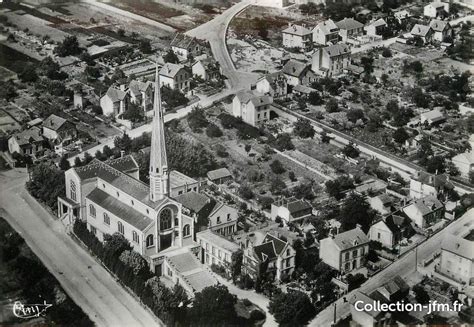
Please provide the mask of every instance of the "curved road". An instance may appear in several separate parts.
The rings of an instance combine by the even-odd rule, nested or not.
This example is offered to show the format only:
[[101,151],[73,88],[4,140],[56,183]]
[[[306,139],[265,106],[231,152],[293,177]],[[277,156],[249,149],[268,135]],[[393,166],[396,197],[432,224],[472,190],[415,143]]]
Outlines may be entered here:
[[248,0],[245,0],[232,6],[219,15],[204,24],[199,26],[192,30],[186,32],[187,35],[209,41],[214,58],[219,62],[223,73],[228,79],[231,89],[238,91],[244,89],[250,89],[250,85],[256,82],[260,74],[243,72],[237,71],[232,61],[227,48],[226,41],[226,35],[229,24],[233,18],[248,7],[252,2]]
[[0,182],[2,186],[0,193],[0,216],[4,217],[18,233],[22,236],[33,251],[59,282],[63,288],[76,304],[78,304],[97,326],[111,326],[115,327],[126,326],[164,326],[155,316],[146,309],[123,288],[108,272],[91,257],[89,253],[77,244],[66,234],[64,226],[30,196],[26,191],[24,187],[28,174],[19,170],[12,170],[0,172]]

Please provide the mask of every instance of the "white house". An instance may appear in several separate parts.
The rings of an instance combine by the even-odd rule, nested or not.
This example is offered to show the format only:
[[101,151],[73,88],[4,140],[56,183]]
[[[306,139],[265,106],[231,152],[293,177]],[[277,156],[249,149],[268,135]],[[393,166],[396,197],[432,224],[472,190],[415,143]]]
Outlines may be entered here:
[[51,144],[59,155],[62,155],[64,146],[71,144],[73,140],[77,139],[78,133],[75,124],[74,124],[66,119],[53,114],[43,121],[42,131],[43,137],[49,140]]
[[135,104],[141,107],[145,112],[152,109],[153,103],[153,88],[152,83],[148,82],[144,82],[136,80],[130,82],[128,88],[128,92],[130,96],[130,102]]
[[433,109],[433,110],[420,114],[420,123],[426,125],[432,126],[433,125],[438,124],[446,120],[446,118],[442,112],[437,108]]
[[418,172],[416,176],[410,179],[410,197],[415,199],[419,199],[428,196],[432,196],[438,198],[445,193],[447,189],[451,189],[454,187],[450,181],[449,175],[445,174],[439,174],[437,175],[424,172]]
[[312,59],[312,63],[311,70],[320,75],[330,77],[339,75],[343,73],[350,63],[351,52],[347,44],[337,44],[328,46],[323,48],[317,49],[313,55]]
[[235,208],[227,205],[223,203],[217,202],[213,209],[209,214],[208,218],[209,222],[209,228],[213,231],[224,236],[230,235],[237,231],[238,210]]
[[8,140],[8,149],[11,154],[16,153],[23,155],[27,155],[35,157],[44,149],[44,139],[41,133],[41,130],[37,127],[31,127],[31,128],[12,135]]
[[288,200],[284,199],[272,203],[271,208],[271,216],[272,220],[276,220],[279,216],[286,224],[300,221],[311,216],[312,214],[313,208],[310,203],[303,200],[296,200],[298,199]]
[[202,263],[210,266],[213,265],[217,265],[225,268],[228,273],[231,273],[230,268],[232,261],[232,255],[237,252],[238,252],[240,248],[239,245],[208,229],[196,234],[196,240],[199,244],[201,249],[199,255],[199,257]]
[[409,18],[413,17],[413,15],[409,10],[405,9],[398,11],[394,13],[395,20],[396,18],[398,22],[401,23]]
[[356,228],[321,240],[320,245],[320,257],[322,261],[342,273],[348,273],[364,266],[366,261],[366,257],[369,251],[369,239],[363,231],[358,226]]
[[188,90],[190,86],[190,82],[191,74],[185,66],[180,64],[166,63],[159,72],[160,84],[162,86],[166,86],[172,89],[176,89],[182,91]]
[[283,97],[287,95],[287,79],[285,75],[281,72],[277,72],[275,73],[271,73],[259,78],[256,84],[256,90],[261,93],[270,95],[274,98]]
[[220,68],[219,63],[212,58],[208,57],[208,58],[199,59],[193,63],[192,68],[191,66],[193,76],[197,76],[201,77],[205,81],[211,80],[219,78],[220,74]]
[[312,31],[313,35],[313,42],[317,44],[322,45],[336,44],[339,40],[339,29],[336,25],[333,20],[329,19],[316,25]]
[[202,53],[203,47],[194,37],[190,37],[185,34],[181,33],[176,33],[172,40],[170,44],[172,51],[177,55],[182,58],[186,58],[190,55],[195,57]]
[[427,228],[435,224],[441,220],[444,216],[444,206],[436,197],[432,196],[428,196],[416,200],[402,209],[405,214],[412,220],[414,224],[423,229]]
[[444,17],[448,15],[449,13],[449,3],[445,2],[432,2],[424,7],[424,16],[432,18]]
[[457,155],[452,158],[452,163],[459,169],[460,175],[464,178],[468,179],[469,177],[469,173],[474,170],[474,134],[472,134],[469,139],[469,143],[471,147],[471,150],[469,150],[463,153]]
[[426,45],[426,43],[430,43],[432,41],[434,32],[432,28],[428,26],[419,24],[415,24],[412,29],[410,33],[413,37],[419,37]]
[[364,25],[354,19],[350,18],[344,18],[344,19],[335,23],[336,25],[339,29],[339,34],[341,38],[342,42],[347,42],[349,39],[354,38],[363,34],[364,30]]
[[287,48],[294,48],[309,49],[312,44],[312,32],[304,26],[296,25],[291,25],[285,29],[282,33],[283,39],[283,46]]
[[382,215],[385,215],[390,213],[394,204],[394,202],[393,198],[389,195],[385,193],[372,197],[368,198],[368,202],[372,209],[376,210],[378,212]]
[[380,242],[384,246],[390,249],[394,247],[399,244],[401,240],[405,237],[411,236],[412,232],[410,221],[403,212],[397,212],[387,216],[372,224],[369,230],[368,234],[369,240]]
[[365,30],[367,35],[376,37],[377,36],[382,36],[383,31],[388,27],[387,23],[383,18],[379,18],[379,19],[375,21],[364,27],[364,31]]
[[102,109],[103,114],[107,116],[111,115],[116,116],[123,113],[127,110],[130,99],[129,93],[125,91],[124,85],[121,85],[119,89],[113,86],[110,86],[105,95],[100,98],[100,105]]
[[288,6],[293,3],[293,1],[287,0],[254,0],[252,3],[253,5],[266,7],[283,8]]
[[241,117],[245,123],[255,126],[261,123],[270,120],[270,108],[273,101],[271,96],[262,94],[257,92],[245,91],[240,91],[234,96],[233,101],[233,115],[236,117]]
[[453,29],[449,23],[448,21],[445,21],[434,19],[430,21],[430,25],[429,25],[434,32],[433,36],[433,40],[436,41],[440,42],[444,42],[448,40],[453,41]]

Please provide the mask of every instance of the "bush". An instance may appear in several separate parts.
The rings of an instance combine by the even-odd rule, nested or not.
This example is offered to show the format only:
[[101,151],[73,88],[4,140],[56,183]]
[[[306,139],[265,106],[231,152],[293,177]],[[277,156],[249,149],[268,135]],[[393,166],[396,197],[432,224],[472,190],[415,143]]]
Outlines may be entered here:
[[266,315],[261,311],[257,309],[256,309],[252,311],[250,315],[250,320],[255,321],[257,321],[262,320],[266,318]]
[[281,162],[279,160],[275,159],[271,164],[270,162],[270,167],[272,171],[276,174],[281,174],[285,172],[286,170],[283,166]]
[[216,125],[212,123],[211,123],[207,126],[206,131],[206,135],[210,137],[221,137],[223,134],[222,130]]
[[233,128],[237,129],[237,134],[240,139],[254,139],[258,138],[261,134],[257,128],[247,124],[240,118],[235,117],[226,113],[222,114],[218,116],[224,129],[229,129]]
[[339,111],[338,103],[336,99],[332,98],[328,100],[325,107],[326,107],[326,111],[329,113],[333,113]]
[[[187,119],[188,123],[193,132],[200,132],[201,128],[203,128],[208,127],[209,123],[206,117],[205,118],[204,110],[201,108],[195,108],[188,114]],[[218,127],[214,125],[216,128]]]

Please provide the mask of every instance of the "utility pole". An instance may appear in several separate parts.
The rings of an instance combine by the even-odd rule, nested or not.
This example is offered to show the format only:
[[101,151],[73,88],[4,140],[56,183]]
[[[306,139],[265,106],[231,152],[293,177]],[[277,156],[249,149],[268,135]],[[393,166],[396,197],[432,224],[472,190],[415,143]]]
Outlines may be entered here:
[[336,324],[337,317],[336,316],[337,302],[334,302],[334,315],[333,320],[334,318],[333,322],[333,326],[337,325]]
[[417,254],[418,246],[416,246],[415,249],[415,272],[419,271],[417,269]]

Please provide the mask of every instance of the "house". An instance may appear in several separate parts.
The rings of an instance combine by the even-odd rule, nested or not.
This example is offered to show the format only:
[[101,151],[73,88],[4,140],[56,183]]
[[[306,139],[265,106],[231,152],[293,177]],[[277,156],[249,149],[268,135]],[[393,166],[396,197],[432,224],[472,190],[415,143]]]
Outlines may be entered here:
[[200,188],[200,182],[195,179],[190,177],[175,170],[171,170],[169,174],[170,174],[170,179],[169,188],[171,197],[175,197],[182,194],[193,191],[198,193]]
[[320,241],[320,257],[322,261],[342,273],[347,274],[364,266],[366,262],[366,257],[369,250],[369,239],[359,226],[354,229],[325,238]]
[[452,42],[454,34],[453,33],[453,29],[449,23],[448,21],[445,21],[435,19],[431,20],[430,25],[429,25],[434,32],[433,36],[433,40],[439,42],[444,42],[448,41]]
[[419,199],[427,196],[431,196],[439,198],[445,194],[448,190],[453,189],[453,185],[450,180],[449,175],[445,174],[437,174],[437,175],[424,172],[418,172],[415,177],[410,179],[410,197],[415,199]]
[[428,196],[416,200],[402,209],[405,214],[412,220],[415,225],[422,229],[426,229],[442,220],[444,216],[444,205],[436,197],[432,196]]
[[153,92],[154,92],[153,88],[152,83],[148,82],[144,82],[136,80],[132,80],[128,87],[128,92],[130,96],[130,102],[135,104],[142,108],[145,112],[152,109],[153,104]]
[[195,57],[201,54],[203,50],[203,46],[200,44],[196,38],[188,36],[182,33],[176,33],[172,40],[170,44],[172,51],[177,55],[182,58],[188,58],[189,54]]
[[52,114],[43,122],[42,131],[43,137],[49,140],[54,147],[56,153],[61,155],[63,151],[63,147],[71,144],[73,140],[77,139],[78,133],[75,124],[62,117]]
[[256,83],[256,91],[264,94],[267,94],[275,98],[283,97],[287,95],[287,79],[285,75],[281,72],[277,72],[275,73],[271,73],[264,76],[258,79]]
[[119,89],[114,86],[110,86],[105,95],[100,98],[100,105],[102,109],[103,114],[107,116],[115,116],[119,115],[123,113],[127,110],[130,99],[129,93],[125,91],[124,85],[121,85]]
[[190,82],[191,74],[185,66],[180,64],[166,63],[159,72],[160,85],[169,87],[170,89],[184,91],[188,90],[190,86]]
[[[190,192],[184,193],[173,198],[180,203],[181,203],[183,207],[183,211],[190,216],[194,216],[195,214],[199,214],[203,213],[205,208],[209,205],[213,208],[215,204],[215,201],[213,201],[207,196],[203,194],[196,192],[192,191]],[[210,213],[210,209],[206,211]],[[207,217],[207,212],[206,215]]]
[[398,211],[394,213],[387,216],[372,224],[368,232],[368,236],[371,241],[375,241],[379,242],[384,246],[391,249],[398,245],[402,239],[408,237],[412,236],[413,232],[410,219],[402,212]]
[[313,211],[311,204],[303,200],[293,199],[288,200],[282,199],[271,204],[271,219],[275,221],[278,217],[283,220],[286,224],[300,221],[311,216]]
[[312,63],[311,70],[320,75],[330,77],[339,75],[343,73],[350,63],[351,52],[347,44],[336,44],[321,48],[316,50],[312,57]]
[[369,198],[368,197],[368,202],[372,209],[376,210],[376,211],[382,215],[384,215],[388,214],[393,211],[392,210],[394,205],[394,201],[392,197],[389,195],[385,193]]
[[389,316],[383,311],[376,310],[376,306],[377,300],[372,298],[365,294],[359,291],[356,291],[355,295],[350,298],[350,309],[352,320],[350,325],[355,327],[376,326],[390,326],[391,320]]
[[290,59],[283,67],[281,72],[284,74],[287,79],[287,84],[293,86],[295,86],[299,84],[302,84],[302,81],[309,70],[311,68],[305,63],[292,59]]
[[292,91],[293,97],[293,98],[296,96],[307,96],[311,93],[313,92],[317,92],[316,90],[310,87],[303,85],[300,84],[295,86]]
[[333,20],[329,19],[316,25],[313,30],[312,33],[313,42],[317,44],[326,46],[327,45],[336,44],[339,40],[339,29],[336,25]]
[[462,153],[455,156],[451,159],[453,164],[457,167],[460,173],[460,176],[467,179],[469,178],[469,173],[474,170],[474,134],[472,134],[469,139],[469,143],[472,149]]
[[208,172],[207,175],[208,180],[213,183],[219,185],[227,182],[232,180],[234,178],[233,177],[230,171],[226,168],[218,168],[220,169],[213,170]]
[[208,229],[196,234],[196,240],[199,244],[201,249],[198,256],[203,264],[210,265],[217,265],[225,268],[228,274],[231,274],[230,268],[232,261],[232,255],[240,250],[239,245]]
[[467,285],[474,285],[474,229],[463,226],[450,233],[446,233],[441,245],[441,254],[438,266],[436,268],[436,272],[458,283],[461,283]]
[[37,127],[32,127],[32,128],[13,134],[8,140],[8,149],[11,154],[17,153],[22,155],[26,155],[36,157],[44,150],[44,139],[41,132],[41,129]]
[[379,19],[375,21],[364,27],[364,31],[365,30],[367,35],[372,36],[382,36],[382,35],[384,31],[387,27],[387,23],[383,18],[379,18]]
[[149,177],[150,183],[144,183],[138,179],[138,163],[130,156],[125,156],[105,162],[95,159],[85,166],[71,168],[65,172],[65,196],[58,196],[58,216],[60,221],[67,225],[71,225],[78,219],[87,224],[87,229],[103,243],[104,236],[116,233],[122,234],[134,250],[143,256],[157,276],[165,275],[174,282],[180,281],[188,291],[211,284],[206,282],[212,279],[212,275],[204,270],[195,256],[199,251],[199,245],[194,240],[194,218],[183,212],[182,205],[171,196],[174,178],[178,178],[181,185],[184,174],[171,175],[167,161],[164,123],[158,79],[157,77],[154,84],[155,94],[153,121],[151,125],[151,143]]
[[191,68],[193,76],[197,76],[201,78],[205,81],[214,80],[218,79],[221,76],[219,63],[210,57],[206,57],[208,58],[199,59],[194,62]]
[[[252,242],[247,242],[244,250],[244,254],[242,266],[242,272],[250,275],[255,281],[259,275],[264,273],[273,275],[276,281],[283,281],[287,278],[284,276],[291,276],[295,268],[295,258],[296,252],[289,242],[286,242],[275,236],[273,234],[267,233],[261,243],[256,244]],[[266,271],[261,270],[266,268]]]
[[445,17],[449,14],[449,3],[444,2],[440,2],[436,1],[438,2],[433,2],[425,6],[423,12],[424,16],[432,18]]
[[422,40],[424,44],[429,43],[432,41],[433,36],[434,32],[431,27],[424,25],[419,24],[415,24],[410,33],[413,37],[418,37]]
[[335,23],[336,25],[339,29],[339,34],[341,38],[342,42],[347,42],[349,39],[354,38],[363,34],[364,30],[364,25],[354,19],[350,18],[344,18],[344,19],[340,21]]
[[303,26],[293,24],[288,27],[282,32],[283,40],[283,47],[288,48],[299,48],[305,50],[311,49],[312,43],[312,32],[303,25]]
[[191,297],[195,294],[193,293],[202,291],[204,288],[215,285],[219,283],[207,266],[203,265],[195,255],[185,249],[179,249],[164,257],[162,278],[169,280],[169,284],[179,285],[182,286],[189,296]]
[[257,92],[247,91],[240,91],[234,96],[232,105],[233,109],[233,115],[236,117],[241,117],[243,121],[252,126],[256,126],[266,121],[270,121],[270,109],[273,102],[273,98],[271,96],[262,94]]
[[440,123],[445,121],[447,119],[446,118],[442,112],[437,108],[433,109],[433,110],[420,114],[420,123],[424,125],[432,126]]
[[230,235],[237,231],[238,210],[235,208],[219,202],[217,202],[208,217],[209,225],[209,229],[215,232],[224,236]]
[[394,17],[400,24],[410,18],[414,16],[413,15],[409,10],[405,9],[398,11],[394,13]]
[[288,0],[258,0],[254,2],[254,5],[267,7],[282,8],[289,6],[292,2]]

